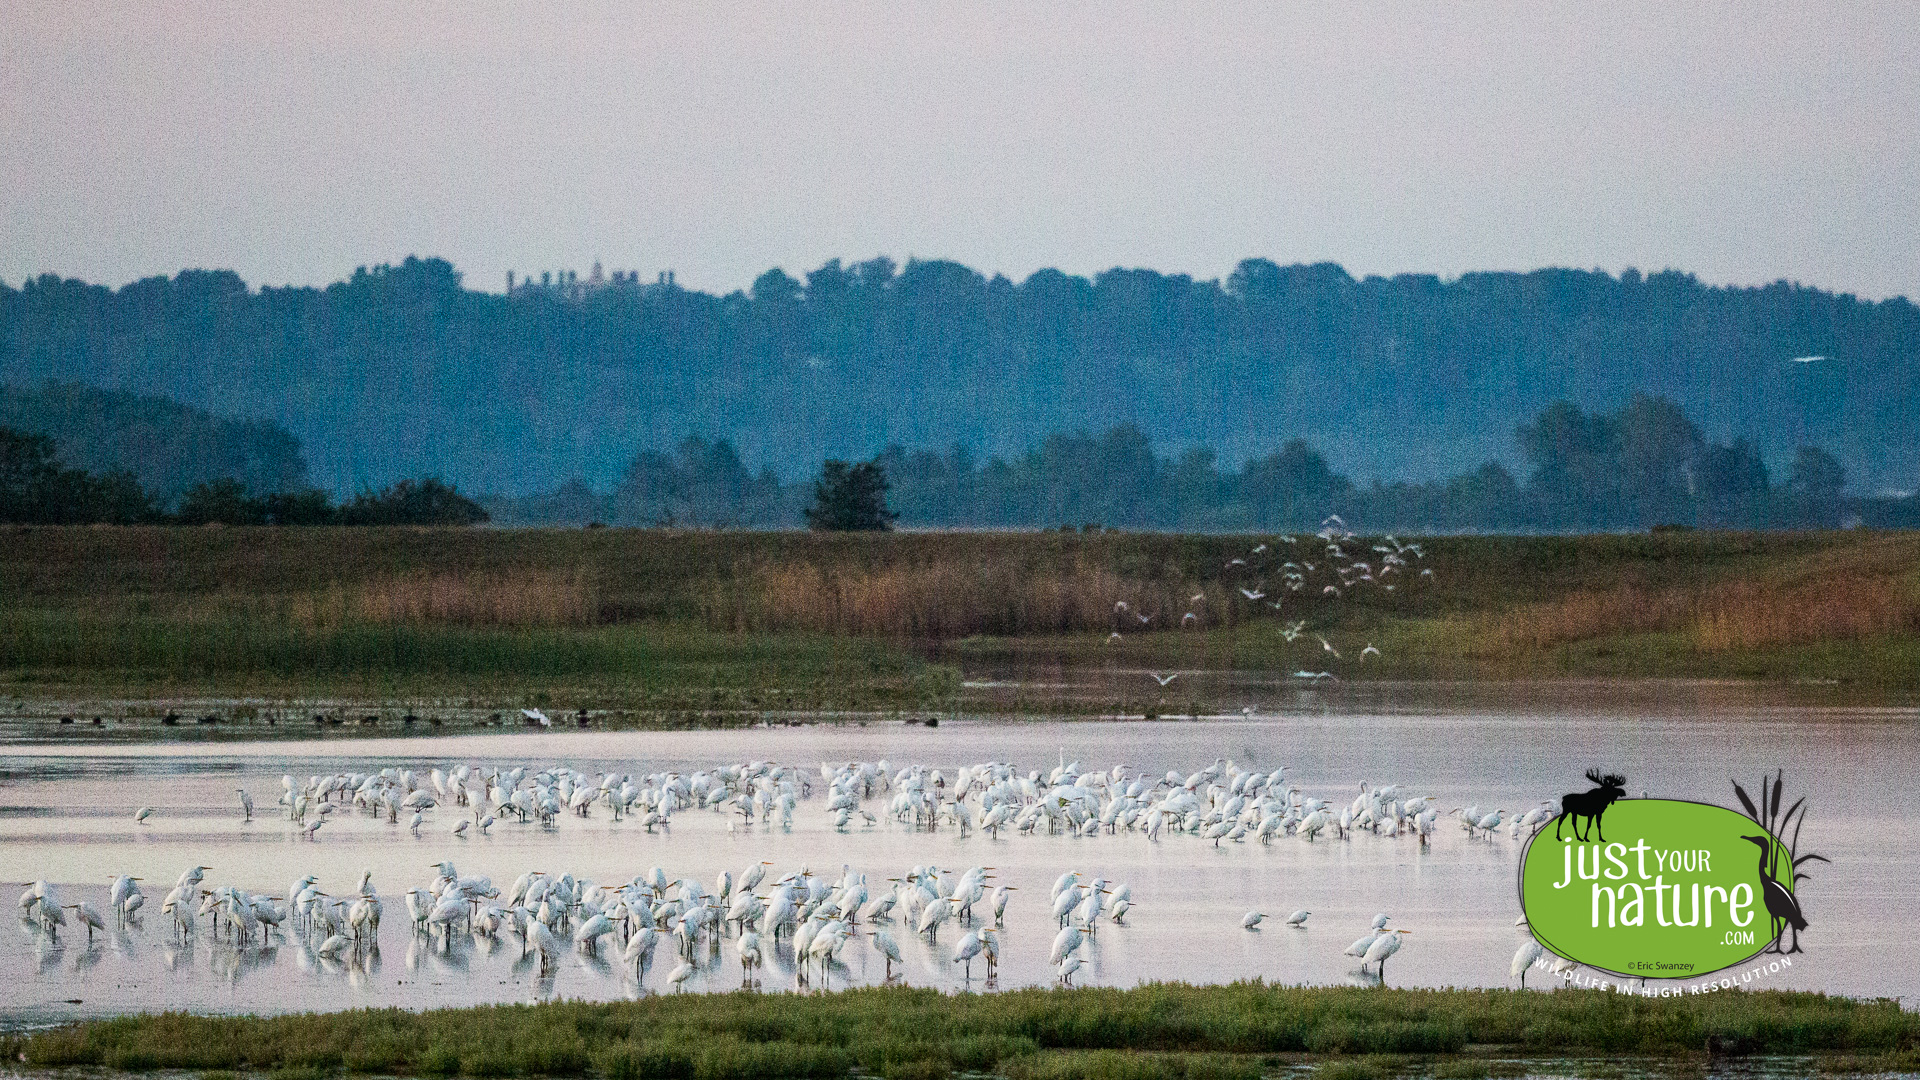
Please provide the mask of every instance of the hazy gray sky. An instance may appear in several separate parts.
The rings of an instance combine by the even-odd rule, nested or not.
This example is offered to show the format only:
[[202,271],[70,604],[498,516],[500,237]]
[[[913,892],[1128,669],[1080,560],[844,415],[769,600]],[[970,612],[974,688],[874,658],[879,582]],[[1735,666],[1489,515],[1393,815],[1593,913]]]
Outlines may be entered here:
[[946,257],[1019,278],[1044,265],[1085,274],[1121,264],[1221,277],[1243,256],[1344,263],[1354,273],[1584,267],[1692,270],[1711,282],[1759,283],[1785,277],[1877,298],[1920,290],[1920,3],[1127,4],[961,3],[560,4],[10,0],[0,7],[0,280],[49,271],[113,284],[186,267],[233,267],[252,283],[327,283],[363,264],[431,254],[450,259],[475,287],[499,289],[506,269],[671,268],[692,288],[742,288],[769,265],[801,273],[832,257]]

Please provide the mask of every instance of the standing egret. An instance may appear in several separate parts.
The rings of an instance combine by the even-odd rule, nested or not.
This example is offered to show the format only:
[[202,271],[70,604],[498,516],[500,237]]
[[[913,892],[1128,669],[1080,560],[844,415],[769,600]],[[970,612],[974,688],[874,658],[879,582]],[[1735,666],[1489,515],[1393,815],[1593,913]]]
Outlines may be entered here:
[[141,893],[137,882],[142,879],[124,875],[115,878],[109,889],[109,906],[115,910],[117,917],[123,919],[132,913],[127,906],[129,900]]
[[553,957],[561,948],[559,941],[545,923],[536,919],[528,921],[525,939],[540,955],[540,967],[543,975],[548,968]]
[[1538,941],[1530,937],[1516,952],[1511,962],[1510,974],[1520,978],[1520,986],[1524,990],[1526,973],[1544,953],[1544,948]]
[[886,963],[884,981],[890,982],[892,978],[891,968],[894,963],[903,963],[900,947],[891,934],[884,929],[874,930],[872,936],[876,949],[885,957]]
[[1056,894],[1053,909],[1053,915],[1057,923],[1065,925],[1072,911],[1079,905],[1081,898],[1077,887],[1070,886]]
[[738,948],[743,974],[743,983],[752,983],[752,971],[762,963],[763,957],[760,935],[756,932],[750,930],[742,933],[738,941]]
[[573,935],[574,944],[590,955],[597,953],[597,942],[600,937],[612,933],[614,928],[613,922],[603,913],[596,913],[582,922]]
[[236,788],[245,820],[250,820],[254,809],[253,799],[244,788]]
[[1362,969],[1369,963],[1377,963],[1377,973],[1384,981],[1384,963],[1386,959],[1400,950],[1403,936],[1412,932],[1405,930],[1382,931],[1368,948],[1362,960]]
[[952,961],[965,964],[966,978],[970,979],[970,965],[971,959],[980,954],[984,946],[981,937],[976,932],[969,932],[960,939],[955,948]]
[[1073,975],[1082,965],[1082,959],[1076,954],[1065,957],[1058,965],[1058,977],[1063,985],[1071,986],[1071,979]]
[[1291,927],[1299,928],[1303,928],[1308,918],[1312,913],[1308,910],[1302,909],[1294,911],[1286,920],[1286,924]]
[[1257,911],[1248,911],[1242,919],[1242,928],[1248,930],[1255,930],[1265,917],[1264,913]]
[[66,906],[75,912],[77,920],[86,927],[89,943],[91,943],[93,931],[97,929],[104,931],[106,929],[104,921],[95,908],[89,903],[82,901],[76,904]]
[[683,961],[671,971],[668,977],[669,983],[673,985],[677,991],[683,989],[686,982],[694,973],[694,966],[689,962]]
[[1078,949],[1084,940],[1084,933],[1077,927],[1069,925],[1059,932],[1053,942],[1049,956],[1049,963],[1059,964]]
[[765,877],[766,869],[772,863],[765,861],[760,861],[749,867],[741,876],[738,887],[740,891],[749,893],[756,889]]
[[155,812],[153,807],[149,806],[143,806],[138,809],[134,815],[134,820],[138,823],[145,823],[148,818]]

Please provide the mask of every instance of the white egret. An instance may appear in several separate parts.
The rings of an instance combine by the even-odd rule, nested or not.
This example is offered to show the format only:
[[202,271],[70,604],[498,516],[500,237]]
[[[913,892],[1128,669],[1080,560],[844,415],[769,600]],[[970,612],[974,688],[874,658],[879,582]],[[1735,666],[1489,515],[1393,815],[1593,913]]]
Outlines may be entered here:
[[1293,912],[1286,920],[1286,924],[1291,927],[1299,928],[1303,928],[1307,920],[1312,913],[1304,908]]
[[1059,964],[1079,948],[1084,941],[1085,935],[1079,927],[1067,926],[1057,934],[1052,944],[1049,955],[1049,964]]
[[695,969],[690,962],[683,961],[672,970],[668,977],[668,982],[678,990],[683,989],[685,984],[694,973]]
[[1368,948],[1362,959],[1362,967],[1369,963],[1376,963],[1379,977],[1384,978],[1384,963],[1386,959],[1400,950],[1403,936],[1412,932],[1403,930],[1382,931]]
[[1249,911],[1244,916],[1241,924],[1244,930],[1255,930],[1265,917],[1264,913],[1257,911]]
[[978,933],[969,932],[958,941],[954,950],[952,960],[965,965],[966,977],[970,979],[970,967],[971,959],[980,954],[984,947],[983,942]]
[[542,971],[546,970],[552,959],[560,950],[560,943],[545,923],[536,919],[528,921],[525,939],[540,955],[540,963]]
[[1510,966],[1510,974],[1519,978],[1521,988],[1524,989],[1526,973],[1544,953],[1544,947],[1535,939],[1529,937],[1515,953]]
[[893,964],[903,962],[899,945],[890,933],[884,929],[874,930],[872,936],[876,949],[885,957],[886,963],[884,979],[891,982]]
[[91,943],[93,932],[97,929],[104,931],[106,926],[104,921],[96,909],[88,902],[82,901],[76,904],[66,906],[75,912],[77,920],[86,927],[89,943]]

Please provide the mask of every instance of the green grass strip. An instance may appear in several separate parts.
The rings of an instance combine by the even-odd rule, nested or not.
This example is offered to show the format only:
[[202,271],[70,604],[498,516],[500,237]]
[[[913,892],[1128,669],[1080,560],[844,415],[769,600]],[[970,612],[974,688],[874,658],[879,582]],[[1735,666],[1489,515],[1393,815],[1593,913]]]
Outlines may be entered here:
[[[1217,986],[1158,984],[1129,989],[1024,990],[985,995],[952,995],[911,988],[868,988],[823,995],[661,995],[634,1002],[509,1005],[417,1012],[395,1009],[248,1017],[147,1014],[80,1023],[12,1040],[21,1060],[31,1067],[94,1066],[126,1071],[185,1069],[273,1072],[280,1080],[311,1080],[341,1072],[434,1076],[597,1076],[614,1080],[840,1076],[943,1077],[956,1073],[989,1073],[1020,1080],[1078,1077],[1258,1077],[1296,1054],[1343,1060],[1354,1075],[1381,1072],[1378,1055],[1433,1057],[1493,1044],[1536,1056],[1699,1054],[1710,1039],[1752,1053],[1877,1055],[1880,1062],[1913,1058],[1920,1043],[1920,1017],[1885,999],[1869,1001],[1800,992],[1731,992],[1663,999],[1604,991],[1406,990],[1276,987],[1254,982]],[[1486,1075],[1468,1060],[1444,1066],[1449,1075]]]

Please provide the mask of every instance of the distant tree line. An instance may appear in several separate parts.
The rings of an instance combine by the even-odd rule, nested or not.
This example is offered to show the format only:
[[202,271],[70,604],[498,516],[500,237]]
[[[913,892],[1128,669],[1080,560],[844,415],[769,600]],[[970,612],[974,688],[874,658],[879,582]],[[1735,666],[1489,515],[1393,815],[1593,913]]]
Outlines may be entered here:
[[[1210,446],[1227,462],[1260,457],[1297,435],[1354,476],[1420,477],[1468,474],[1490,458],[1523,472],[1510,432],[1557,400],[1610,410],[1640,388],[1660,393],[1725,440],[1744,435],[1767,462],[1787,462],[1801,445],[1820,445],[1846,465],[1860,491],[1920,487],[1920,309],[1904,298],[1873,301],[1782,281],[1756,288],[1713,287],[1683,272],[1538,271],[1355,277],[1334,264],[1290,265],[1249,258],[1215,280],[1122,267],[1085,277],[1045,268],[1017,281],[947,261],[873,259],[763,274],[747,289],[718,295],[637,274],[496,293],[467,288],[451,264],[431,258],[367,267],[326,288],[252,288],[229,270],[191,270],[111,288],[47,275],[0,288],[0,382],[29,387],[50,379],[164,395],[205,409],[272,420],[302,441],[313,475],[284,484],[222,466],[257,492],[316,484],[337,492],[411,475],[457,476],[471,491],[551,492],[576,475],[603,495],[619,485],[633,449],[657,432],[731,434],[741,454],[790,478],[888,446],[972,449],[982,464],[997,455],[1010,465],[1060,432],[1103,432],[1130,420],[1157,446]],[[644,513],[677,516],[709,496],[643,490]],[[143,483],[171,498],[211,476],[164,482],[142,470]],[[98,472],[106,466],[60,436],[70,464]],[[1619,495],[1651,513],[1644,492]]]
[[1334,512],[1359,527],[1447,531],[1594,531],[1670,526],[1700,528],[1798,528],[1860,525],[1920,527],[1920,498],[1861,498],[1846,494],[1847,472],[1831,454],[1813,445],[1800,447],[1778,479],[1749,443],[1712,441],[1669,399],[1641,394],[1613,412],[1588,413],[1566,402],[1553,402],[1513,434],[1530,469],[1522,478],[1495,461],[1441,481],[1356,483],[1335,471],[1319,451],[1299,438],[1229,469],[1205,448],[1162,457],[1144,431],[1131,425],[1049,436],[1021,457],[978,459],[962,445],[943,452],[891,446],[867,463],[829,462],[816,480],[784,485],[770,473],[751,475],[728,440],[687,439],[673,455],[646,453],[636,458],[619,487],[602,496],[577,479],[550,495],[487,502],[502,523],[707,527],[848,527],[818,509],[830,505],[875,507],[907,527],[1012,528],[1084,527],[1242,531],[1309,527]]
[[295,492],[309,487],[308,468],[299,440],[278,424],[225,417],[157,395],[102,389],[69,382],[48,382],[32,389],[0,386],[0,427],[48,436],[56,442],[61,460],[74,468],[101,474],[128,472],[162,504],[172,505],[196,485],[222,479],[234,479],[257,493]]
[[320,490],[252,492],[244,481],[229,477],[205,481],[188,488],[171,509],[127,470],[97,474],[63,464],[52,438],[0,426],[0,523],[66,525],[80,524],[373,525],[470,525],[488,521],[486,511],[440,479],[402,480],[378,492],[364,492],[337,506]]
[[[979,458],[963,444],[941,451],[891,445],[867,462],[829,461],[816,478],[786,481],[769,469],[749,470],[732,440],[689,437],[670,450],[636,454],[604,492],[579,478],[541,495],[472,500],[438,479],[405,480],[340,501],[306,485],[298,441],[281,429],[220,418],[161,399],[53,384],[34,392],[0,391],[0,402],[47,431],[0,427],[0,521],[45,523],[470,524],[493,519],[505,524],[824,529],[907,527],[1020,528],[1096,525],[1118,528],[1229,531],[1303,527],[1335,512],[1358,526],[1411,530],[1580,531],[1653,527],[1769,528],[1920,525],[1920,499],[1849,495],[1847,469],[1823,447],[1799,445],[1776,475],[1751,443],[1713,441],[1670,399],[1640,393],[1614,411],[1588,412],[1566,401],[1553,401],[1511,433],[1524,473],[1495,462],[1437,481],[1355,483],[1304,438],[1291,438],[1230,468],[1205,447],[1163,456],[1145,430],[1130,424],[1046,436],[1021,454]],[[86,447],[94,468],[74,464],[68,445]]]
[[707,528],[789,527],[801,523],[807,495],[799,485],[786,484],[770,470],[750,473],[730,439],[709,440],[695,436],[682,440],[672,452],[643,451],[629,463],[610,492],[598,493],[583,479],[571,479],[552,492],[517,498],[498,496],[482,500],[490,513],[502,524],[559,525],[613,524],[627,526]]

